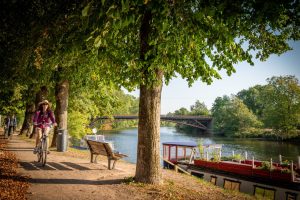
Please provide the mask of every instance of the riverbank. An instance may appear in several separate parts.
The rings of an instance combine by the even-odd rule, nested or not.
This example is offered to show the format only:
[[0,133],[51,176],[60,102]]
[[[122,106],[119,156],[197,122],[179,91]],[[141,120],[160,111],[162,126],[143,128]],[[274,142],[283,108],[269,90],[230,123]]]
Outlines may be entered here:
[[93,199],[110,199],[114,200],[131,199],[188,199],[186,200],[199,199],[253,199],[253,197],[237,192],[227,191],[194,177],[167,170],[162,170],[164,183],[163,185],[157,186],[135,183],[132,178],[135,172],[135,165],[122,161],[118,162],[115,170],[107,170],[107,158],[100,157],[97,164],[89,163],[89,157],[84,153],[74,150],[62,153],[51,150],[47,166],[42,168],[36,161],[36,156],[32,154],[32,148],[33,144],[24,140],[20,136],[15,136],[9,142],[6,151],[14,152],[19,160],[18,172],[29,177],[28,182],[30,183],[30,187],[26,196],[27,199]]

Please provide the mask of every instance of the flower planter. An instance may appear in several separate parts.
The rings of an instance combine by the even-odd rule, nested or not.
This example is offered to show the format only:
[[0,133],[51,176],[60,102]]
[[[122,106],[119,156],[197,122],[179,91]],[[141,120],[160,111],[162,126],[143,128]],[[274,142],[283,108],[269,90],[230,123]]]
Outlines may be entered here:
[[280,171],[275,170],[277,171],[272,171],[271,174],[271,179],[275,180],[288,182],[291,181],[292,177],[291,179],[291,173],[283,173]]
[[253,169],[253,175],[257,177],[268,178],[270,178],[270,171],[269,170],[259,169]]
[[201,160],[194,160],[194,165],[201,167],[206,167],[206,166],[208,162],[209,161]]

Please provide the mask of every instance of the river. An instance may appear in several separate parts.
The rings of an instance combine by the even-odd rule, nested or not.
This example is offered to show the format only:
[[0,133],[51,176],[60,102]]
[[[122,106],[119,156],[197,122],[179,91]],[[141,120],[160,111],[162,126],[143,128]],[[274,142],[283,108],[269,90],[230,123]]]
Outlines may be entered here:
[[[267,141],[255,139],[234,139],[230,138],[210,137],[204,137],[200,135],[190,134],[179,132],[173,127],[161,127],[161,143],[166,142],[177,142],[181,141],[184,142],[188,142],[192,141],[197,142],[202,139],[203,144],[222,144],[222,155],[226,156],[231,155],[233,150],[237,154],[245,154],[247,151],[248,158],[252,158],[253,155],[255,159],[262,160],[270,160],[271,157],[274,161],[278,161],[279,154],[283,156],[282,160],[292,160],[296,161],[298,156],[300,156],[300,145],[285,142]],[[98,134],[103,134],[108,141],[112,141],[115,149],[120,152],[129,155],[125,160],[132,163],[136,163],[137,133],[137,128],[131,128],[133,129],[128,129],[113,131],[102,131]],[[161,146],[161,152],[162,150],[162,144]]]

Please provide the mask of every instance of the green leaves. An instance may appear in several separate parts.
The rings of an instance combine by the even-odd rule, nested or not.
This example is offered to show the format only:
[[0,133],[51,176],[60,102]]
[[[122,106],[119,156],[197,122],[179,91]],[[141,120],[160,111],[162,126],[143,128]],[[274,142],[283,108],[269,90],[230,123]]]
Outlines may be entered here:
[[91,7],[92,2],[89,2],[84,8],[82,11],[82,15],[83,17],[87,17],[89,15]]
[[214,130],[218,133],[222,133],[228,136],[244,137],[248,137],[253,135],[253,131],[255,131],[255,128],[258,128],[262,126],[262,124],[257,118],[247,107],[241,100],[234,96],[230,97],[226,96],[218,97],[213,104],[212,113],[214,120]]
[[290,137],[290,134],[294,134],[295,137],[297,127],[300,123],[300,88],[299,81],[296,77],[292,76],[281,76],[279,77],[273,77],[268,80],[268,84],[265,89],[263,94],[264,108],[264,112],[263,119],[266,125],[276,130],[278,134],[281,138],[286,138]]

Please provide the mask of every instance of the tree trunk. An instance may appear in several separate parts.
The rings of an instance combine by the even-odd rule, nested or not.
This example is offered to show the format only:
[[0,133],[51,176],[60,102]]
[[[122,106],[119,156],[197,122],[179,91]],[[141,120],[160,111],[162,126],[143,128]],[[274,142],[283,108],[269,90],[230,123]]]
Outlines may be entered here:
[[[156,75],[158,82],[156,85],[151,82],[147,82],[140,85],[139,115],[138,132],[137,160],[136,169],[135,180],[139,182],[154,184],[162,184],[162,179],[160,161],[160,113],[161,97],[162,83],[163,73],[161,70],[157,70]],[[149,45],[149,35],[153,30],[151,26],[152,15],[150,10],[146,9],[143,17],[140,29],[140,59],[146,61],[151,58],[145,56],[153,47]],[[148,73],[148,69],[149,65],[146,64],[143,69],[144,79],[147,80]]]
[[32,102],[32,104],[27,103],[26,106],[25,115],[24,119],[20,133],[21,136],[25,131],[27,136],[30,129],[30,126],[32,126],[32,121],[35,110],[35,106]]
[[56,104],[55,115],[56,121],[58,125],[59,126],[55,127],[51,147],[56,147],[56,139],[58,131],[58,129],[62,129],[67,130],[67,110],[68,106],[69,86],[69,82],[66,80],[65,80],[57,84],[56,85],[55,90]]
[[[150,88],[144,85],[140,85],[140,96],[139,113],[138,136],[137,159],[136,172],[135,177],[136,181],[145,183],[156,184],[161,184],[162,182],[161,174],[160,155],[160,112],[161,98],[162,84],[157,85]],[[162,81],[162,72],[158,72],[158,76]]]

